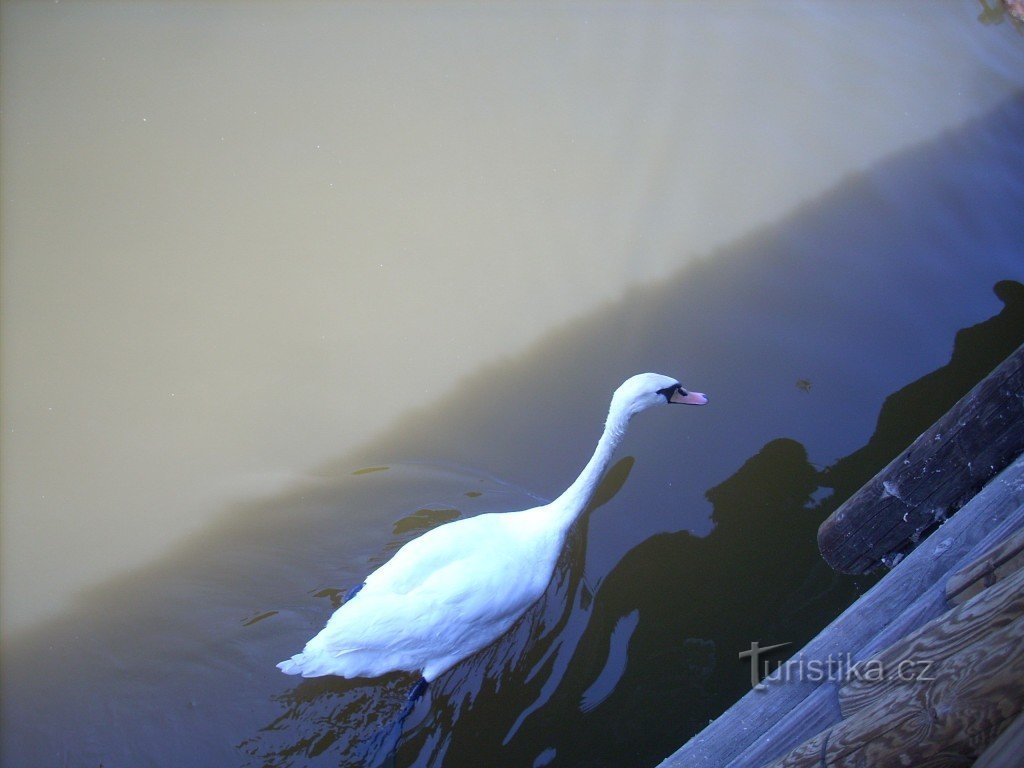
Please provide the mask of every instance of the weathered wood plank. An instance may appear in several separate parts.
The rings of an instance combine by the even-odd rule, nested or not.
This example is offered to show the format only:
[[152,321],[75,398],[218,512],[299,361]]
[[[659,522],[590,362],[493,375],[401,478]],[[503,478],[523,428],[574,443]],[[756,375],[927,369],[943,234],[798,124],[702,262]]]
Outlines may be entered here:
[[[1005,470],[941,528],[940,535],[931,537],[909,555],[903,564],[889,573],[807,645],[794,661],[833,658],[863,648],[914,605],[919,597],[933,587],[938,591],[928,599],[928,608],[943,605],[941,591],[950,573],[981,553],[973,548],[993,531],[1005,525],[1024,503],[1024,460],[1023,456]],[[817,682],[791,679],[782,684],[781,671],[767,680],[767,689],[751,691],[663,762],[661,768],[720,768],[735,759],[784,718],[820,686]],[[1017,528],[1021,522],[1016,518],[1002,536]],[[877,650],[890,644],[899,637],[893,637]],[[789,735],[782,730],[780,739]]]
[[974,765],[974,768],[1019,768],[1024,759],[1024,715],[1019,715],[1010,725],[985,751]]
[[[841,719],[838,698],[838,684],[830,680],[825,682],[750,744],[746,749],[728,763],[727,768],[746,768],[763,765],[779,757]],[[963,554],[945,575],[941,576],[883,629],[859,649],[849,648],[855,662],[868,658],[887,648],[927,622],[947,612],[949,607],[944,598],[944,584],[948,576],[994,547],[1018,530],[1024,529],[1024,504],[1020,506],[991,528],[982,539],[972,546],[963,550]],[[946,540],[944,536],[935,541],[940,548]],[[967,517],[974,510],[965,507],[963,514]]]
[[958,652],[1024,616],[1024,570],[983,591],[970,600],[926,624],[875,656],[857,663],[850,671],[850,679],[839,689],[839,702],[843,717],[850,717],[907,682],[900,675],[915,677],[922,672],[931,676],[943,675],[945,663]]
[[955,512],[997,473],[1024,452],[1024,344],[958,402],[947,413],[821,524],[818,536],[819,547],[826,561],[836,570],[847,573],[866,573],[883,564],[892,564],[912,548],[938,524]]
[[942,674],[929,681],[921,681],[896,687],[877,700],[875,704],[812,738],[767,768],[837,768],[901,766],[968,766],[987,748],[1024,708],[1024,618],[962,649],[950,658]]
[[838,702],[837,684],[833,682],[824,682],[767,731],[751,743],[746,749],[727,764],[724,768],[750,768],[762,766],[784,754],[803,742],[840,721],[842,717]]
[[[1024,527],[1024,504],[1007,515],[978,542],[966,550],[966,554],[946,573],[941,576],[936,582],[926,588],[913,602],[880,632],[866,643],[857,653],[858,661],[880,652],[927,622],[945,613],[951,607],[945,599],[945,584],[949,577],[964,565],[970,562],[1017,531]],[[941,529],[937,534],[942,535]]]
[[945,593],[947,601],[956,604],[965,602],[975,595],[998,581],[1011,575],[1024,566],[1024,528],[1003,542],[955,573],[947,582]]

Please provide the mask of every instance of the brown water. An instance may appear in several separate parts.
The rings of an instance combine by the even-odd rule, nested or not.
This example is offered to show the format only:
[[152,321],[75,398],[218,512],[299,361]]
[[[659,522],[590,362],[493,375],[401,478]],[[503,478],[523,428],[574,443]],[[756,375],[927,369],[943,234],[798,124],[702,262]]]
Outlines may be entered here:
[[[753,640],[803,642],[854,596],[859,585],[827,573],[814,550],[813,531],[839,494],[853,490],[1024,336],[1018,288],[999,280],[1023,280],[1024,42],[1009,24],[982,26],[972,3],[937,4],[924,11],[885,5],[514,6],[26,3],[3,6],[3,764],[201,765],[358,763],[371,724],[396,712],[410,680],[294,682],[273,668],[322,625],[339,596],[418,531],[456,516],[526,506],[559,493],[587,459],[615,384],[638,370],[662,370],[712,395],[712,408],[645,415],[634,424],[599,506],[583,523],[548,596],[503,642],[441,679],[409,724],[400,764],[653,764],[742,692],[748,673],[734,656]],[[994,318],[960,342],[948,373],[872,434],[884,398],[948,361],[957,330]]]

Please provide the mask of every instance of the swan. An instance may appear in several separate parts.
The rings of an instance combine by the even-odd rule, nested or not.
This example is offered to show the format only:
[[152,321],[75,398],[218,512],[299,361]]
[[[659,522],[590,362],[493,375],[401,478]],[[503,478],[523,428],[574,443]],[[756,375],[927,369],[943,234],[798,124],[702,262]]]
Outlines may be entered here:
[[484,514],[443,524],[406,543],[395,555],[358,585],[301,652],[276,665],[283,673],[308,677],[335,675],[346,677],[374,677],[394,671],[419,672],[421,677],[409,696],[398,727],[431,681],[500,637],[546,591],[570,527],[588,503],[632,417],[647,408],[669,404],[706,404],[706,395],[686,390],[673,377],[645,372],[629,378],[613,394],[604,430],[591,459],[568,489],[551,503],[522,511]]

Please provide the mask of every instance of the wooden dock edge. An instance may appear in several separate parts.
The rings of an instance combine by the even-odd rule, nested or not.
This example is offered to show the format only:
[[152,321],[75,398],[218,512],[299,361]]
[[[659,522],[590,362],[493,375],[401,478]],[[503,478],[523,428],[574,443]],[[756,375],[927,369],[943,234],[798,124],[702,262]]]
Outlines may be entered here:
[[952,768],[967,765],[1004,731],[1024,707],[1024,616],[1018,616],[1017,620],[959,649],[946,659],[941,670],[916,682],[911,674],[907,681],[883,691],[866,706],[801,744],[764,768],[818,768],[822,766],[928,766],[932,768]]
[[[794,746],[839,721],[842,716],[838,694],[839,686],[837,682],[829,682],[820,686],[753,743],[737,758],[728,764],[729,768],[746,768],[763,765]],[[945,583],[963,564],[996,546],[1024,526],[1024,505],[1021,505],[997,524],[957,563],[939,577],[906,608],[860,649],[850,651],[853,661],[857,662],[875,655],[926,622],[942,614],[947,607],[944,599]]]
[[967,647],[978,643],[1024,616],[1024,570],[1018,570],[1007,578],[979,593],[971,600],[958,605],[916,629],[877,654],[855,664],[852,671],[856,673],[838,690],[840,709],[845,719],[873,706],[876,701],[898,688],[907,688],[906,681],[894,676],[870,675],[871,667],[885,669],[912,668],[918,659],[927,659],[930,666],[929,675],[939,674],[950,657]]
[[819,634],[777,672],[765,680],[765,690],[752,690],[660,764],[660,768],[751,768],[776,759],[840,719],[836,683],[806,681],[794,672],[811,661],[850,656],[855,660],[866,659],[945,611],[945,580],[1024,526],[1024,456],[1018,456],[957,513],[907,556],[901,565],[890,572]]

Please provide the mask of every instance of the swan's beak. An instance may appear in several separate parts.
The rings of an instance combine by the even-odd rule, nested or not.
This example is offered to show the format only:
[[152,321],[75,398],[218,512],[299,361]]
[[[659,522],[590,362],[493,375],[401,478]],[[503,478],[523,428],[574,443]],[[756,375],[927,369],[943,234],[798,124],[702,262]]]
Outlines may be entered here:
[[680,387],[670,397],[669,402],[679,404],[703,405],[708,402],[708,398],[702,393],[688,391]]

